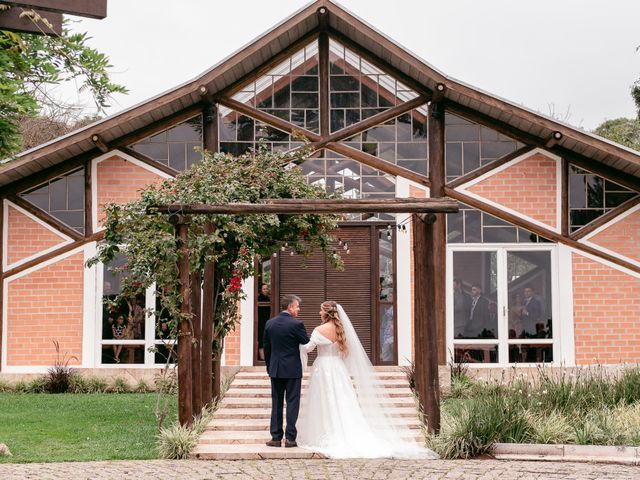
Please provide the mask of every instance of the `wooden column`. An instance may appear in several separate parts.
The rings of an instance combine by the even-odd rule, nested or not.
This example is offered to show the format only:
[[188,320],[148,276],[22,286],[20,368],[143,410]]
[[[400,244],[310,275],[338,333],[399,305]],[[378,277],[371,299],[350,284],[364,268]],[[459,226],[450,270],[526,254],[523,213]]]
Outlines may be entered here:
[[201,348],[202,344],[201,313],[201,275],[199,271],[195,271],[190,275],[191,283],[191,290],[190,295],[192,314],[193,338],[191,356],[192,386],[192,397],[193,411],[195,415],[199,415],[203,407],[202,392],[201,365]]
[[[4,203],[5,199],[0,196],[0,358],[2,358],[3,333],[3,325],[4,321],[3,312],[3,302],[4,294],[3,290],[4,282],[4,271],[1,259],[3,258],[4,231],[4,227],[3,223],[9,220],[4,218]],[[1,370],[1,361],[0,363],[0,372]]]
[[[327,138],[330,134],[330,112],[329,89],[329,68],[330,64],[329,59],[329,37],[326,31],[321,31],[318,42],[319,44],[319,87],[320,125],[320,133],[322,138]],[[321,14],[321,19],[326,19],[327,13]]]
[[[178,395],[179,421],[181,425],[186,426],[191,425],[193,420],[191,356],[191,349],[192,337],[190,321],[185,320],[180,323],[178,331]],[[189,283],[190,277],[189,273],[188,232],[188,226],[187,219],[182,216],[171,216],[175,228],[176,244],[178,251],[178,276],[180,285],[181,305],[181,313],[188,316],[191,312],[190,305]]]
[[88,160],[84,166],[84,210],[85,208],[84,217],[84,237],[90,237],[93,233],[94,225],[93,227],[92,206],[92,160]]
[[[212,406],[213,395],[212,392],[212,363],[213,321],[215,312],[214,307],[215,275],[215,264],[213,260],[206,260],[204,270],[202,301],[202,326],[201,337],[202,341],[201,350],[201,371],[202,399],[203,405],[207,407]],[[210,222],[206,222],[204,229],[206,235],[210,235],[214,233],[216,227]]]
[[[446,213],[435,213],[436,221],[428,225],[428,239],[427,253],[428,263],[431,267],[430,276],[431,281],[429,289],[432,294],[432,302],[430,302],[430,317],[435,324],[437,338],[438,360],[440,365],[446,365],[446,264],[445,260],[446,254]],[[429,105],[428,126],[429,160],[430,197],[445,197],[445,140],[444,105],[439,102],[433,102]]]
[[437,343],[436,328],[433,316],[433,294],[432,289],[433,261],[428,248],[432,243],[431,235],[432,225],[428,223],[436,219],[434,214],[422,215],[417,214],[412,217],[413,232],[414,272],[414,342],[416,387],[421,411],[424,415],[429,433],[438,433],[440,429],[440,412]]

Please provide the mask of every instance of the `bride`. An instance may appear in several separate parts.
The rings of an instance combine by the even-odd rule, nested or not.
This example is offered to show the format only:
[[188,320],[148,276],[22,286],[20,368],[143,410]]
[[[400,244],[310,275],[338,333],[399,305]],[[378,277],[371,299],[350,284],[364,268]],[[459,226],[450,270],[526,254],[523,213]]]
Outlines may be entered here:
[[307,354],[317,347],[318,354],[311,371],[307,393],[302,400],[297,442],[299,446],[319,452],[331,458],[419,458],[434,459],[438,457],[435,453],[421,446],[411,439],[404,437],[394,426],[391,419],[390,404],[380,381],[367,356],[347,315],[340,305],[333,301],[322,302],[320,313],[322,324],[313,331],[308,344],[300,346],[303,367],[307,365]]

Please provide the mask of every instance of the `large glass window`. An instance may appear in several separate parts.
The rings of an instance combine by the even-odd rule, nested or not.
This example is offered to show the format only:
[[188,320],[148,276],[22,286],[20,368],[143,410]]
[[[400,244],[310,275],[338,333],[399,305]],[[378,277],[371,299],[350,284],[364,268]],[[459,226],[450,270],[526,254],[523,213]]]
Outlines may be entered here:
[[445,144],[446,182],[451,181],[514,151],[524,145],[489,128],[450,113],[445,113]]
[[202,148],[202,117],[199,115],[169,129],[146,138],[130,146],[130,148],[178,171],[184,171],[194,164],[201,160],[201,153],[196,150],[196,148]]
[[378,228],[378,271],[379,277],[378,300],[378,359],[377,364],[393,363],[396,358],[396,334],[395,305],[394,296],[395,292],[394,251],[394,239],[395,229],[391,228]]
[[84,192],[84,167],[67,174],[50,180],[44,184],[28,191],[20,194],[20,197],[49,214],[80,233],[84,233],[84,209],[85,205]]
[[640,194],[578,167],[570,164],[569,169],[569,212],[570,232],[575,231],[628,200]]
[[448,305],[453,356],[453,361],[457,363],[545,363],[554,361],[554,346],[553,298],[551,249],[490,248],[483,250],[453,250],[450,254],[450,267],[453,274]]
[[255,303],[257,316],[256,333],[253,337],[257,339],[256,346],[256,360],[260,362],[264,362],[264,346],[263,344],[264,330],[267,320],[273,316],[272,307],[272,277],[271,258],[259,260],[258,265],[256,279],[256,286],[257,284]]

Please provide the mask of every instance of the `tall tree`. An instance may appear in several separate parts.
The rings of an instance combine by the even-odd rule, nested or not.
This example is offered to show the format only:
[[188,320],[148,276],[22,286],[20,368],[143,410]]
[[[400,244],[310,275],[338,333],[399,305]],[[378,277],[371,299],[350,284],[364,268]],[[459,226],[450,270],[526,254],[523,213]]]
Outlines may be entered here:
[[0,159],[16,153],[21,148],[20,127],[20,119],[26,116],[35,116],[49,105],[56,105],[57,101],[48,94],[47,87],[75,79],[81,80],[80,91],[88,91],[92,96],[99,112],[104,111],[112,94],[128,92],[124,86],[111,82],[109,72],[111,65],[107,56],[88,46],[87,41],[91,38],[85,33],[72,33],[65,21],[62,34],[49,36],[5,31],[0,31]]

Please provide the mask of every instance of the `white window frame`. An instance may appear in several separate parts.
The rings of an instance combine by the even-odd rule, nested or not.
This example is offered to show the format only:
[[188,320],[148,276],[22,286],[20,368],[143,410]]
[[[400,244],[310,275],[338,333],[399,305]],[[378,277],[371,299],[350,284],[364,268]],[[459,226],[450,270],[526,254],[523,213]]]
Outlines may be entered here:
[[[498,345],[498,363],[471,363],[468,367],[479,368],[491,368],[512,366],[533,367],[540,365],[547,365],[556,366],[562,363],[562,344],[564,340],[564,336],[561,330],[560,311],[560,299],[562,292],[560,291],[558,245],[549,243],[538,244],[448,244],[446,255],[446,329],[447,361],[450,365],[453,361],[449,352],[453,353],[455,344]],[[506,272],[507,266],[507,253],[515,251],[546,251],[550,252],[552,304],[551,310],[553,339],[534,339],[528,340],[508,338],[508,284]],[[475,252],[496,252],[497,277],[498,339],[454,339],[453,296],[453,257],[455,252]],[[509,363],[509,344],[523,345],[528,343],[542,344],[548,343],[553,345],[553,361],[545,363]],[[567,288],[571,289],[571,282]]]

